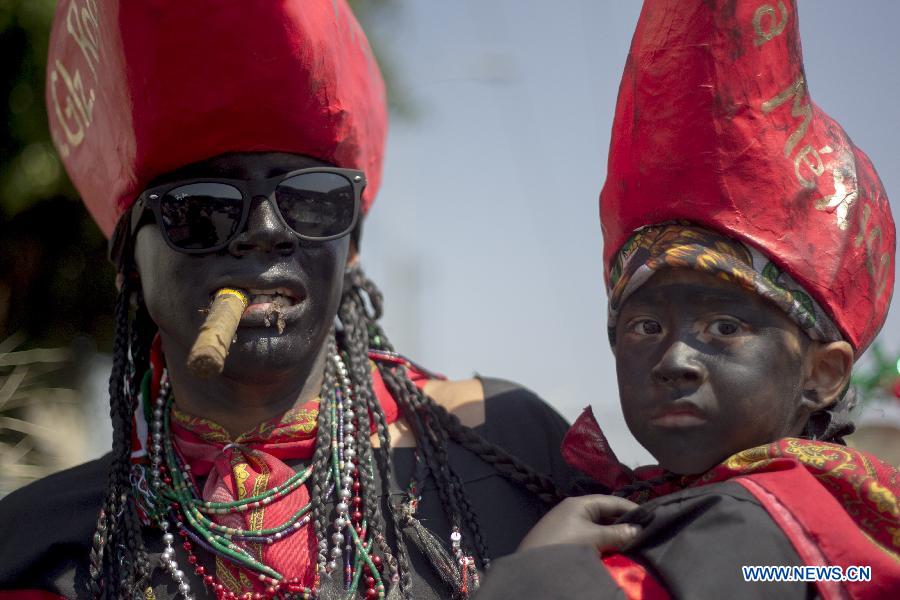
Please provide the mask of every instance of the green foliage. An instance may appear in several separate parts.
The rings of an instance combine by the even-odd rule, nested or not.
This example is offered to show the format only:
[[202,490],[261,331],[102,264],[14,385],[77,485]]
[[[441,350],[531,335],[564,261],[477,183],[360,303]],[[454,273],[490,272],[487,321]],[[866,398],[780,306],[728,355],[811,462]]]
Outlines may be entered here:
[[55,4],[54,0],[0,0],[0,56],[4,57],[0,65],[0,84],[4,101],[2,109],[5,117],[0,132],[0,154],[3,158],[0,168],[0,209],[6,219],[12,218],[41,200],[61,195],[75,198],[50,140],[44,105],[44,75],[50,26]]
[[0,110],[4,117],[0,123],[0,246],[5,250],[0,256],[0,338],[20,330],[26,334],[30,344],[54,343],[67,345],[79,332],[94,335],[105,346],[110,336],[110,308],[113,295],[112,274],[105,260],[106,242],[82,206],[64,171],[51,142],[44,103],[44,82],[48,40],[55,4],[54,0],[0,0],[0,94],[3,100]]
[[872,345],[864,358],[865,364],[860,368],[854,369],[852,383],[860,394],[860,399],[862,403],[873,400],[895,397],[900,397],[900,358],[900,354],[887,352],[878,339]]

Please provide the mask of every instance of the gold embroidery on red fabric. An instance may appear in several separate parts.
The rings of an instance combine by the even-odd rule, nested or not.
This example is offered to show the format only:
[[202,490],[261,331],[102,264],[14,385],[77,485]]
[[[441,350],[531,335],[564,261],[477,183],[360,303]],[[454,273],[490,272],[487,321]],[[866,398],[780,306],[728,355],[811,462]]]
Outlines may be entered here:
[[[263,528],[265,506],[262,505],[258,508],[251,510],[249,520],[249,529],[258,530]],[[269,477],[269,473],[262,473],[257,478],[252,491],[253,496],[260,494],[267,489]]]
[[[224,427],[209,419],[193,416],[183,412],[173,405],[171,412],[172,418],[179,424],[197,435],[205,442],[224,444],[245,442],[249,440],[258,441],[264,441],[269,439],[276,433],[280,435],[289,435],[297,433],[309,434],[315,431],[317,424],[318,408],[297,407],[285,412],[281,419],[267,421],[233,439]],[[313,403],[319,403],[317,398]]]
[[[862,532],[873,544],[896,560],[900,560],[900,505],[896,496],[897,471],[884,464],[882,468],[890,468],[888,480],[881,483],[875,466],[867,456],[841,445],[793,438],[787,438],[779,442],[742,451],[728,458],[721,466],[731,472],[731,476],[752,473],[764,467],[771,461],[782,457],[795,459],[806,467],[809,472],[839,500],[846,511],[859,526]],[[722,472],[714,469],[697,480],[702,482],[722,479]]]
[[741,471],[761,468],[768,464],[773,459],[769,455],[767,446],[761,446],[748,449],[740,452],[726,459],[725,466],[729,469]]
[[900,514],[896,497],[890,490],[874,481],[869,487],[867,491],[867,496],[874,504],[878,510],[890,515],[896,519]]
[[[228,432],[220,425],[209,419],[193,416],[179,410],[177,406],[173,404],[170,412],[171,418],[188,430],[194,432],[204,441],[211,443],[219,443],[226,444],[231,441]],[[203,431],[204,428],[209,431]]]

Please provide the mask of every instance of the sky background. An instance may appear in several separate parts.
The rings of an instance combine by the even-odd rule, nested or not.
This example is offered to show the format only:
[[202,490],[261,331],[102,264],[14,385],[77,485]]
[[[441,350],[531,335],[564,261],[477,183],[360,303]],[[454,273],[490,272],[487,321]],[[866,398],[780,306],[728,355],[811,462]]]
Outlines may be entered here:
[[[640,8],[639,1],[559,0],[459,0],[455,2],[397,1],[399,7],[375,26],[392,58],[401,102],[409,102],[417,116],[410,120],[394,119],[390,130],[383,185],[364,231],[362,263],[386,295],[385,328],[397,348],[428,367],[458,379],[480,374],[515,380],[537,392],[570,420],[590,404],[623,462],[636,465],[651,458],[630,436],[620,414],[613,359],[606,338],[598,196],[604,180],[610,130],[620,76]],[[810,94],[872,159],[891,197],[896,221],[900,212],[900,68],[899,3],[888,0],[849,3],[832,0],[800,0],[801,30]],[[900,315],[893,309],[881,336],[888,351],[900,352]]]

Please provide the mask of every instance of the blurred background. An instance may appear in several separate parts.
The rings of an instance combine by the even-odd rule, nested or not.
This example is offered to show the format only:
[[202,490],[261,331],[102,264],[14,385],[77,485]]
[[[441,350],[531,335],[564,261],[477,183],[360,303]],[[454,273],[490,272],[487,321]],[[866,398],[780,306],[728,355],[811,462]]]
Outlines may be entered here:
[[[622,461],[634,465],[651,459],[629,434],[620,415],[613,360],[606,341],[602,259],[597,200],[604,178],[609,135],[620,75],[640,7],[638,0],[460,0],[452,3],[405,0],[359,0],[352,3],[369,35],[388,80],[392,116],[383,187],[366,224],[362,245],[363,265],[386,294],[385,326],[396,347],[428,367],[456,378],[482,374],[515,380],[535,390],[570,420],[590,404]],[[106,242],[79,202],[50,144],[43,99],[47,41],[54,0],[0,0],[0,275],[0,495],[39,476],[102,455],[110,445],[106,387],[112,331],[113,269],[105,260]],[[849,3],[836,0],[800,0],[801,27],[809,86],[813,99],[841,124],[877,166],[900,222],[900,70],[899,3],[888,0]],[[857,383],[867,401],[857,417],[863,426],[853,439],[897,463],[900,430],[900,309],[893,309],[876,347],[859,362]]]

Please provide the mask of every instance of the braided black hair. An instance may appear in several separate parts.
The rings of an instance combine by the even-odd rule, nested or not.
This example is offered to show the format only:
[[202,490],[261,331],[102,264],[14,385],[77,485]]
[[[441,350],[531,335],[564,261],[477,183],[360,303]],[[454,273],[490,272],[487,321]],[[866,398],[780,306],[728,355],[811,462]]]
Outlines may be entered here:
[[[483,567],[489,567],[490,557],[477,518],[458,475],[454,472],[447,456],[447,441],[452,440],[494,466],[502,476],[532,492],[540,499],[552,505],[560,501],[563,496],[551,479],[535,471],[499,447],[484,439],[427,396],[412,382],[404,366],[382,361],[375,361],[380,374],[397,403],[416,440],[416,446],[433,480],[445,511],[454,527],[468,529],[475,547],[475,555]],[[380,291],[359,266],[347,270],[339,315],[343,331],[343,345],[350,358],[353,383],[363,396],[370,399],[369,407],[375,421],[380,443],[380,469],[386,485],[386,476],[390,471],[390,441],[383,412],[371,391],[371,380],[368,373],[368,350],[372,348],[387,351],[394,350],[378,322],[383,313],[383,297]],[[388,510],[393,533],[397,544],[401,575],[401,589],[405,588],[403,571],[408,571],[407,551],[394,510]]]
[[150,319],[140,301],[134,322],[130,320],[131,301],[136,294],[133,279],[126,277],[120,289],[115,308],[115,334],[113,350],[113,366],[109,382],[110,414],[113,427],[112,459],[109,474],[106,501],[100,512],[90,554],[90,592],[94,598],[117,598],[130,595],[135,586],[148,577],[152,570],[140,531],[141,526],[135,503],[130,501],[131,491],[131,442],[133,425],[132,416],[136,406],[136,373],[142,373],[146,366],[152,337],[148,337]]

